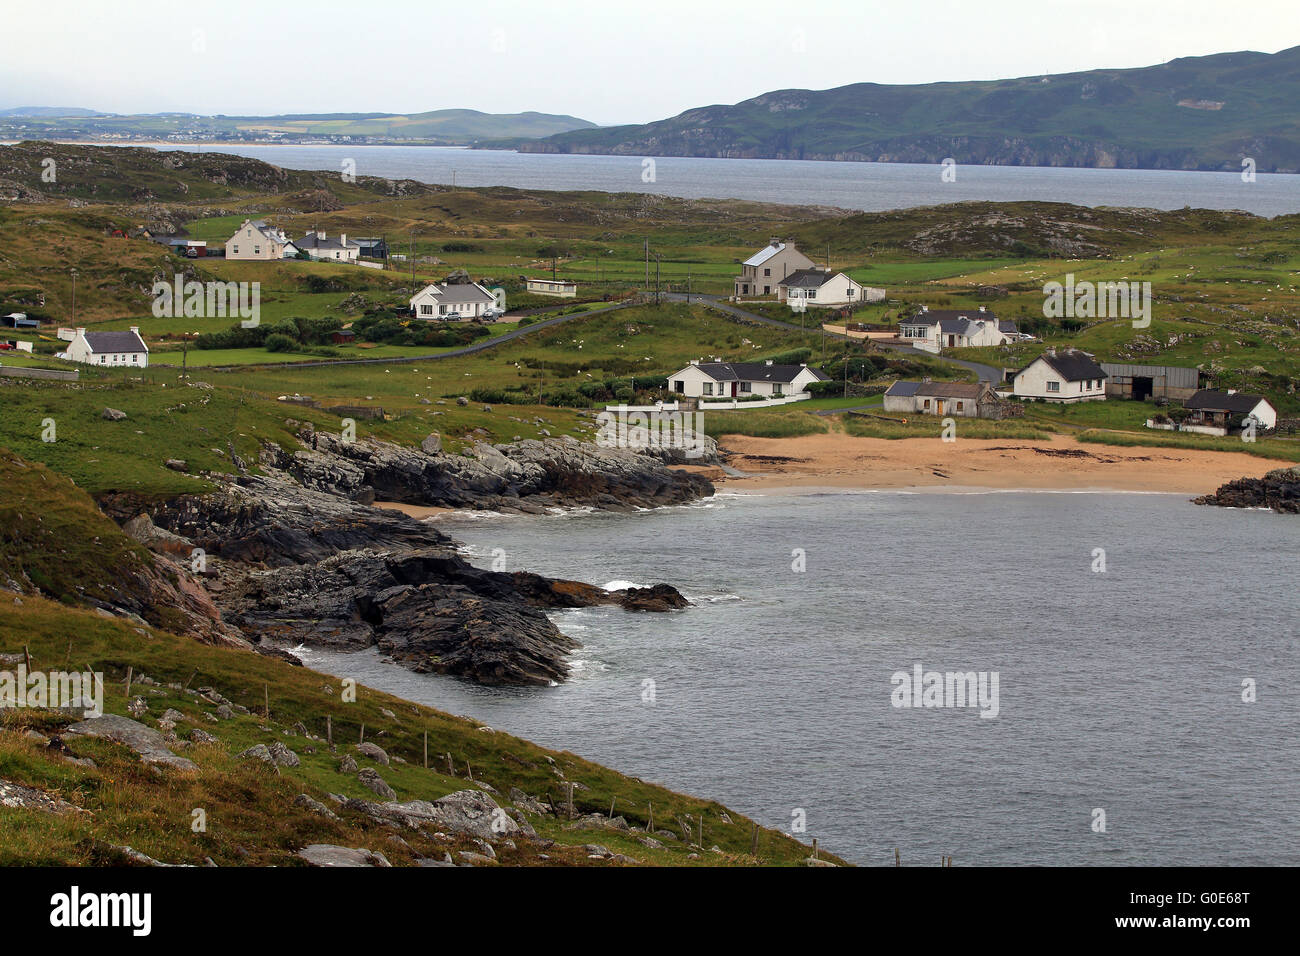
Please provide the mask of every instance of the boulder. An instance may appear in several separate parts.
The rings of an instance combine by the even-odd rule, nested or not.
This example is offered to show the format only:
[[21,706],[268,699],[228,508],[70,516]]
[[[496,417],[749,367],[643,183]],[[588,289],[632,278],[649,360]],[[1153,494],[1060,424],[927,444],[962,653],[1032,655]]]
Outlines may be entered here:
[[364,768],[358,772],[358,780],[366,787],[386,800],[396,800],[396,793],[373,768]]
[[297,855],[313,866],[326,867],[392,867],[382,853],[362,848],[350,848],[325,844],[312,844],[300,850]]
[[165,766],[176,770],[190,772],[198,770],[197,764],[178,756],[168,749],[161,733],[129,718],[107,714],[100,717],[88,719],[72,725],[63,732],[67,735],[96,737],[109,740],[126,746],[138,754],[144,763],[155,766]]
[[388,754],[381,747],[371,742],[367,741],[354,746],[358,753],[376,762],[386,766],[390,764],[390,759]]
[[126,413],[116,409],[106,407],[101,414],[101,417],[106,420],[115,421],[125,420],[128,417]]

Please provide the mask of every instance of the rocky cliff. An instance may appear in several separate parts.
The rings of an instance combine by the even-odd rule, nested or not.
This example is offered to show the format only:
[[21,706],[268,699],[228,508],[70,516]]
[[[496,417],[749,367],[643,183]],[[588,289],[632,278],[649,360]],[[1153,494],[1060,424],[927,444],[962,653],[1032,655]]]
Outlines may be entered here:
[[1215,493],[1193,499],[1196,504],[1243,508],[1269,508],[1280,513],[1291,514],[1300,514],[1300,465],[1271,471],[1261,478],[1241,478],[1220,486]]

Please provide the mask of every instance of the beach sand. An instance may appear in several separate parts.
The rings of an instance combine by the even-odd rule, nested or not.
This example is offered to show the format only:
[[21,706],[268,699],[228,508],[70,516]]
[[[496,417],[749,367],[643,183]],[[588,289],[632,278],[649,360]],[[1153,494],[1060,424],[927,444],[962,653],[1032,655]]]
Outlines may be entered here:
[[1243,453],[1170,448],[1111,446],[1080,442],[1069,436],[1054,436],[1052,440],[962,439],[946,444],[940,438],[891,440],[833,433],[791,438],[770,439],[723,435],[719,446],[732,453],[727,463],[747,476],[732,478],[717,468],[691,468],[709,476],[717,486],[735,491],[806,487],[866,489],[932,487],[958,487],[1048,490],[1095,490],[1161,492],[1197,495],[1210,493],[1226,482],[1243,477],[1257,477],[1274,468],[1289,467],[1291,462],[1270,460]]
[[377,508],[400,511],[415,519],[422,519],[452,512],[457,510],[449,507],[418,505],[384,501],[374,501],[373,506]]

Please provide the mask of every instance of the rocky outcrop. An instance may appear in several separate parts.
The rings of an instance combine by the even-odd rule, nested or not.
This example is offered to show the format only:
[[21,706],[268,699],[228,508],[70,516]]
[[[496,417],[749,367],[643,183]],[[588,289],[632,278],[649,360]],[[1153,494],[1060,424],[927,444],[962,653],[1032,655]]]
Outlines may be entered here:
[[527,440],[507,445],[476,444],[468,454],[427,453],[421,450],[375,441],[344,442],[335,434],[306,431],[301,437],[309,447],[292,453],[268,445],[263,462],[292,476],[301,485],[365,503],[375,500],[462,508],[466,507],[539,512],[547,507],[592,506],[607,510],[630,510],[682,503],[712,494],[712,484],[701,476],[673,470],[651,456],[627,449],[607,448],[570,439]]
[[352,651],[374,646],[398,663],[417,672],[446,674],[490,685],[550,684],[567,677],[566,656],[579,645],[551,623],[547,610],[614,604],[633,611],[663,612],[689,606],[680,593],[667,584],[612,592],[581,582],[552,579],[525,572],[496,572],[470,566],[443,532],[395,510],[370,507],[376,495],[423,504],[457,502],[525,510],[581,502],[625,508],[672,502],[712,491],[707,481],[669,471],[659,462],[635,453],[567,442],[528,442],[513,446],[479,446],[472,458],[419,451],[378,442],[353,443],[308,431],[303,436],[310,446],[293,453],[268,447],[261,461],[265,474],[228,479],[217,493],[176,498],[126,523],[134,537],[161,552],[175,555],[200,547],[212,560],[206,571],[223,620],[262,650],[275,653],[300,644]]
[[199,770],[196,764],[185,758],[179,757],[170,750],[162,734],[155,730],[128,718],[107,714],[71,725],[63,732],[67,735],[102,738],[124,745],[138,754],[144,763],[154,766],[164,766],[180,771],[191,772]]
[[1238,508],[1269,508],[1280,513],[1291,514],[1300,514],[1300,465],[1288,468],[1271,470],[1263,478],[1241,478],[1220,486],[1215,493],[1193,499],[1196,504]]

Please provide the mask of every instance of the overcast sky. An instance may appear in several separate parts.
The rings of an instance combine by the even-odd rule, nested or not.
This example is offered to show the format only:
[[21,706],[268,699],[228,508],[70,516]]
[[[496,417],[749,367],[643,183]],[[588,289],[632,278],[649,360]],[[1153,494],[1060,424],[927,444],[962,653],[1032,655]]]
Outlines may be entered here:
[[475,0],[469,3],[408,0],[228,0],[216,4],[175,0],[120,0],[110,3],[4,0],[0,106],[76,106],[121,113],[172,111],[258,115],[293,112],[418,112],[441,108],[568,113],[604,125],[651,121],[697,106],[738,101],[778,88],[828,88],[861,81],[897,84],[996,78],[1155,64],[1175,57],[1243,50],[1274,52],[1300,43],[1300,0],[1126,0],[797,0],[793,4],[772,0]]

